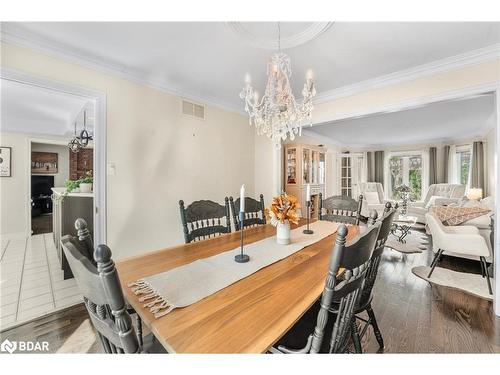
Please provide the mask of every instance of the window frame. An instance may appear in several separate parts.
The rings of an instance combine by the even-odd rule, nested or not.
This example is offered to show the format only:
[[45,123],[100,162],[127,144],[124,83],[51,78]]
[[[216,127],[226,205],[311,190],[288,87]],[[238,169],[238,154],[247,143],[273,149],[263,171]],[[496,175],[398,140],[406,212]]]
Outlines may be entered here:
[[422,202],[425,198],[425,192],[427,192],[429,185],[428,181],[429,165],[429,158],[427,150],[410,150],[408,151],[392,151],[386,152],[386,156],[384,162],[384,167],[385,171],[384,176],[384,182],[385,198],[389,200],[395,200],[392,197],[392,186],[390,170],[390,164],[389,162],[392,157],[417,156],[421,157],[422,168],[421,189],[421,198],[416,202]]
[[461,184],[460,171],[460,163],[459,154],[467,151],[470,153],[469,164],[469,170],[467,178],[466,189],[469,189],[471,184],[471,178],[472,156],[473,158],[472,151],[472,144],[464,144],[466,145],[455,146],[455,153],[453,156],[454,169],[453,170],[454,174],[453,178],[453,182],[457,184]]

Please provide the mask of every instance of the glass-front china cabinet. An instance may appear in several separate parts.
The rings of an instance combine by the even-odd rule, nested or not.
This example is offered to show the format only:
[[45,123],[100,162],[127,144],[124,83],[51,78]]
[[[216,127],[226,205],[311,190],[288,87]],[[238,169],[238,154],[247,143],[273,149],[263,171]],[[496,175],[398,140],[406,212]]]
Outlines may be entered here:
[[326,168],[326,150],[321,147],[311,145],[293,144],[289,144],[284,146],[285,162],[285,190],[287,193],[298,197],[302,208],[301,212],[302,216],[306,216],[306,190],[307,184],[311,184],[311,217],[316,219],[319,202],[319,192],[325,196]]

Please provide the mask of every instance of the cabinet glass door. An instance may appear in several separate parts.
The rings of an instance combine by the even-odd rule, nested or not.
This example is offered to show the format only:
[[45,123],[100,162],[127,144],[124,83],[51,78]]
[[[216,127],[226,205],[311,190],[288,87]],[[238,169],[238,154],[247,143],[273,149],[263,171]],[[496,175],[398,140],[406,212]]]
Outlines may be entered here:
[[296,174],[297,160],[296,162],[296,150],[295,148],[291,148],[286,150],[286,170],[287,176],[286,183],[289,184],[295,184],[297,183]]
[[318,152],[313,150],[311,154],[311,163],[312,161],[311,170],[311,180],[313,184],[317,184],[318,182],[318,172],[319,157]]
[[311,182],[310,174],[311,164],[311,153],[309,149],[303,149],[302,162],[302,178],[303,178],[302,182],[307,184]]
[[319,153],[319,157],[318,176],[318,183],[321,184],[325,184],[325,179],[326,161],[325,154],[323,153]]

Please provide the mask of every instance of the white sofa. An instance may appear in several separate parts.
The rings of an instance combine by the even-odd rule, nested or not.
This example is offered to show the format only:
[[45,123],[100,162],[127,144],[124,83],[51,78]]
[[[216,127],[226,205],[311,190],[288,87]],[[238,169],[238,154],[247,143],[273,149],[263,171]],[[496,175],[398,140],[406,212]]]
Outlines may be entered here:
[[434,184],[430,185],[424,200],[420,202],[409,203],[408,212],[408,216],[414,216],[417,218],[417,222],[424,224],[427,222],[425,216],[429,211],[430,207],[434,205],[442,205],[456,202],[465,195],[465,185],[442,183],[440,184]]

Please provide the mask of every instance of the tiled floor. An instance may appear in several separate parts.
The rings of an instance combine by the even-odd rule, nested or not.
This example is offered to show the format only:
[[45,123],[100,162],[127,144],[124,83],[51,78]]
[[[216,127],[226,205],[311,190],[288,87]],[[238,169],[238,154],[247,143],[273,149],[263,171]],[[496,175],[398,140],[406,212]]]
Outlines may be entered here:
[[1,240],[0,277],[0,331],[10,327],[82,302],[76,283],[74,279],[63,280],[63,274],[52,237],[52,233],[46,233],[32,236],[27,238],[20,235],[2,236]]

